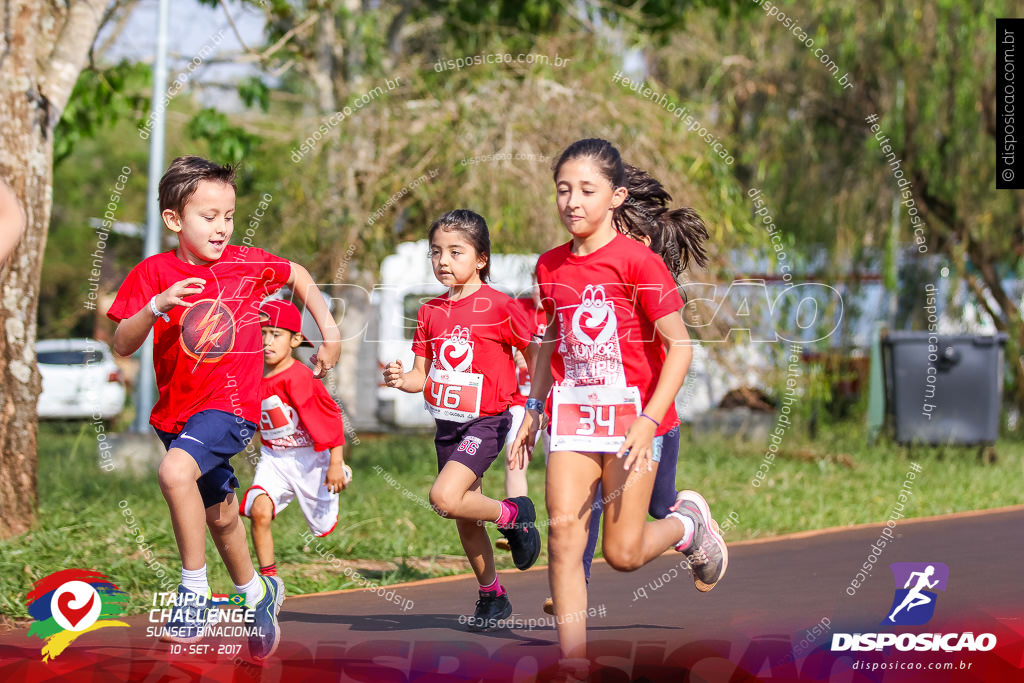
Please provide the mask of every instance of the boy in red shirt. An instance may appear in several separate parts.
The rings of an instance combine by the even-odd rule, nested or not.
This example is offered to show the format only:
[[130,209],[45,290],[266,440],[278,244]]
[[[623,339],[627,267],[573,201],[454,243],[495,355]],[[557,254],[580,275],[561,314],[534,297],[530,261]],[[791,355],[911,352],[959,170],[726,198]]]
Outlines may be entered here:
[[234,169],[194,156],[176,158],[162,177],[159,188],[160,208],[165,225],[178,235],[178,248],[146,258],[127,275],[107,315],[117,323],[112,349],[123,357],[135,352],[153,329],[154,361],[159,397],[149,419],[167,449],[157,475],[168,507],[183,568],[177,599],[162,640],[190,644],[202,639],[210,614],[210,589],[206,574],[204,525],[208,527],[237,592],[245,594],[245,606],[254,612],[254,627],[247,627],[249,650],[254,659],[265,659],[275,651],[281,636],[276,616],[283,598],[283,585],[278,577],[262,577],[254,571],[234,492],[238,484],[229,459],[244,448],[253,435],[259,414],[258,387],[262,363],[258,306],[264,298],[286,284],[310,310],[325,340],[314,358],[318,378],[334,367],[340,354],[340,334],[307,270],[299,265],[256,248],[229,246],[235,209]]
[[251,519],[251,533],[262,576],[277,576],[273,540],[270,527],[271,522],[294,498],[302,511],[312,534],[323,537],[333,531],[338,521],[339,492],[345,489],[353,474],[343,460],[344,428],[341,410],[310,370],[292,357],[291,351],[301,345],[312,346],[301,334],[301,314],[294,304],[280,299],[264,302],[260,312],[263,336],[264,366],[263,380],[260,384],[261,416],[259,425],[262,443],[261,456],[252,484],[243,496],[239,513]]

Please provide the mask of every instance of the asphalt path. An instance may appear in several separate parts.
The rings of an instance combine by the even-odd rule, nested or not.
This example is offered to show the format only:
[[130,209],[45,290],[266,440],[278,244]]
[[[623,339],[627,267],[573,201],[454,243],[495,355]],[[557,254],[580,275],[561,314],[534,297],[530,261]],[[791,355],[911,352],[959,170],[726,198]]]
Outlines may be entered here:
[[[731,544],[728,574],[711,593],[697,593],[678,553],[667,553],[636,572],[621,573],[595,561],[590,587],[588,629],[593,681],[1024,681],[1024,505],[1003,509],[897,522],[887,533],[885,524],[862,525]],[[159,615],[127,617],[130,628],[108,628],[84,634],[56,659],[42,663],[39,640],[22,629],[0,634],[0,681],[161,681],[165,680],[430,682],[547,680],[558,658],[555,623],[540,607],[549,593],[546,567],[523,572],[501,573],[515,611],[505,628],[487,633],[467,633],[464,616],[472,613],[477,589],[472,575],[441,578],[380,588],[288,597],[281,611],[282,642],[275,656],[260,666],[247,661],[226,623],[221,633],[196,646],[175,648],[156,639]],[[943,563],[950,569],[945,590],[935,592],[934,614],[924,625],[904,626],[882,624],[892,608],[896,587],[890,563]],[[967,633],[978,648],[990,646],[974,637],[990,632],[996,645],[984,651],[900,651],[898,645],[868,651],[832,650],[838,634],[875,633]]]

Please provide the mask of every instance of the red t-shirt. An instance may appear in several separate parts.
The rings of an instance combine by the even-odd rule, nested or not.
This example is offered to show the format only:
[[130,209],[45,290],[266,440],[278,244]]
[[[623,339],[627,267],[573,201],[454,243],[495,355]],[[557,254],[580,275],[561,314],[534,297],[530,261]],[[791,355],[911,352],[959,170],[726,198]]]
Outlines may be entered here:
[[[516,308],[520,309],[526,320],[528,328],[532,335],[543,335],[546,328],[547,316],[543,308],[536,308],[532,298],[519,298],[513,300]],[[524,406],[530,393],[530,376],[528,367],[516,367],[516,376],[518,389],[513,395],[513,405]]]
[[513,347],[521,350],[529,346],[531,333],[511,297],[484,284],[476,293],[455,302],[449,302],[447,293],[429,301],[419,309],[412,349],[415,355],[426,358],[428,372],[430,367],[483,374],[480,402],[480,416],[500,414],[510,406],[517,387],[512,352]]
[[[559,340],[550,362],[554,382],[567,386],[602,385],[637,386],[644,406],[654,393],[665,359],[665,350],[652,322],[666,315],[680,311],[684,303],[664,262],[647,247],[621,234],[617,234],[609,244],[585,256],[571,254],[571,241],[544,253],[537,263],[537,278],[546,312],[557,315]],[[674,405],[670,406],[656,433],[661,436],[678,423]]]
[[259,390],[261,413],[259,424],[262,444],[274,450],[289,450],[299,448],[310,448],[319,452],[345,443],[344,428],[341,410],[320,382],[314,378],[312,370],[296,360],[287,369],[271,377],[261,379]]
[[204,266],[185,263],[170,250],[147,258],[133,269],[122,284],[107,315],[116,322],[129,318],[148,305],[149,300],[178,281],[191,277],[206,279],[203,292],[185,297],[193,307],[176,306],[168,313],[169,323],[158,317],[154,325],[154,365],[159,398],[151,413],[150,424],[162,431],[178,433],[190,417],[203,410],[217,409],[256,423],[260,416],[258,393],[263,364],[261,328],[258,318],[258,308],[263,299],[287,282],[291,271],[289,261],[260,249],[228,245],[218,262]]

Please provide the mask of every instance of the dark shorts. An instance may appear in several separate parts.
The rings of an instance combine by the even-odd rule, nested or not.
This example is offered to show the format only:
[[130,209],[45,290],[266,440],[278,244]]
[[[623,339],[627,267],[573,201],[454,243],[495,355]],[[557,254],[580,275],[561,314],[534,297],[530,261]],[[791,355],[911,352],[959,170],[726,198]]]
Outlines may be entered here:
[[473,471],[480,478],[495,459],[504,446],[507,435],[511,426],[512,418],[511,412],[507,410],[499,415],[483,416],[464,423],[436,419],[435,447],[437,452],[438,472],[450,461],[459,462]]
[[180,432],[173,433],[154,428],[166,449],[179,448],[192,455],[202,473],[197,482],[205,508],[224,502],[239,484],[229,459],[245,448],[255,433],[256,425],[226,412],[218,410],[204,410],[190,417]]

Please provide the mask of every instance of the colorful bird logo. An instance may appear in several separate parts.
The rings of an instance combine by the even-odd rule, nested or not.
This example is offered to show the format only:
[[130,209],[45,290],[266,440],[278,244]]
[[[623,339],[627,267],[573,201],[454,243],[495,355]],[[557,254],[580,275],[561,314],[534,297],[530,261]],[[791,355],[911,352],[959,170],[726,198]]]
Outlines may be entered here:
[[51,660],[63,652],[76,638],[85,633],[103,628],[116,626],[127,627],[127,623],[112,619],[122,614],[127,594],[117,588],[104,574],[91,570],[71,568],[53,573],[35,582],[33,590],[28,593],[26,601],[28,611],[34,622],[26,635],[42,638],[45,642],[41,650],[43,661]]

